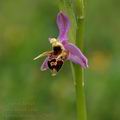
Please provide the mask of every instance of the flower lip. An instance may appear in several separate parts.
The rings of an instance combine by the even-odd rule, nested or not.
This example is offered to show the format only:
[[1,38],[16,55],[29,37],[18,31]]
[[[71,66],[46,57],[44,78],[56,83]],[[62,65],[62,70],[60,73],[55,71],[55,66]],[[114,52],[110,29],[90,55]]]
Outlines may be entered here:
[[64,61],[62,60],[58,60],[54,58],[48,61],[48,66],[51,70],[53,73],[54,71],[58,72],[62,66]]

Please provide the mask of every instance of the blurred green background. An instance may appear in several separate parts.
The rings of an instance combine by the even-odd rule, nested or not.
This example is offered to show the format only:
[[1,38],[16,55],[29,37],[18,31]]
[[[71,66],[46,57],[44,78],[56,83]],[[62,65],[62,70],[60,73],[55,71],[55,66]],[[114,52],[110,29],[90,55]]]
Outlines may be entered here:
[[[74,86],[71,74],[69,62],[66,62],[62,69],[56,77],[51,77],[50,71],[40,72],[40,66],[44,58],[37,61],[32,60],[35,56],[44,51],[51,49],[51,47],[48,41],[48,37],[57,37],[58,33],[57,27],[55,21],[58,10],[58,6],[57,1],[53,0],[0,0],[0,120],[75,120],[76,118],[75,93]],[[86,12],[85,33],[85,47],[84,52],[89,60],[89,69],[85,69],[85,77],[87,109],[88,113],[88,120],[120,120],[120,71],[119,69],[120,65],[120,23],[120,0],[86,0],[85,5]]]

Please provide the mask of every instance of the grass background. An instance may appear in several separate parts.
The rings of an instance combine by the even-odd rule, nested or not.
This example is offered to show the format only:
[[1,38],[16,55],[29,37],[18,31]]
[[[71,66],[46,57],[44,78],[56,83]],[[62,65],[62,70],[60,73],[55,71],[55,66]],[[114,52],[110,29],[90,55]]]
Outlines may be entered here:
[[[42,63],[44,58],[37,61],[31,61],[35,56],[44,51],[51,49],[51,47],[48,41],[48,37],[57,37],[58,31],[56,25],[56,15],[58,11],[58,6],[57,1],[51,0],[0,0],[0,120],[68,120],[75,120],[76,117],[75,94],[74,86],[71,74],[70,66],[69,62],[66,62],[62,69],[56,77],[51,77],[50,72],[46,71],[42,73],[39,68]],[[120,72],[119,68],[120,64],[120,22],[120,6],[119,8],[120,1],[116,0],[107,0],[103,1],[93,0],[86,0],[85,3],[86,16],[85,29],[85,47],[84,52],[89,60],[89,69],[85,69],[85,74],[86,96],[88,116],[89,120],[120,120],[120,93],[119,95],[120,87]]]

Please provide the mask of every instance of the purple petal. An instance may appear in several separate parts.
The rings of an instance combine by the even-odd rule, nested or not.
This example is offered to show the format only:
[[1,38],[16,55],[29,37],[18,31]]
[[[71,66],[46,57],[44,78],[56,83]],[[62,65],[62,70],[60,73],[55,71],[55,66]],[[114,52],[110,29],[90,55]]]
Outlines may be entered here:
[[61,42],[69,40],[68,39],[68,33],[70,26],[70,22],[68,18],[63,12],[59,12],[57,16],[57,23],[59,31],[59,35],[58,38]]
[[68,60],[69,60],[75,63],[76,64],[80,64],[83,68],[87,68],[86,67],[83,63],[81,59],[77,56],[75,56],[71,54],[70,54],[68,58]]
[[47,65],[48,60],[48,56],[44,61],[42,65],[41,66],[41,71],[44,71],[48,69],[48,63]]
[[69,58],[68,59],[76,63],[81,65],[81,66],[85,68],[88,67],[88,60],[87,59],[83,54],[78,47],[71,43],[68,43],[64,45],[65,49],[69,51],[70,53]]

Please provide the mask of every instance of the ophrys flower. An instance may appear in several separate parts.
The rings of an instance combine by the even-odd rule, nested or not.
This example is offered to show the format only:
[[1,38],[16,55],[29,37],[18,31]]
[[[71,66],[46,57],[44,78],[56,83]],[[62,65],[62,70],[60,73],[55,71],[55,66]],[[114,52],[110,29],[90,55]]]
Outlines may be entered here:
[[68,41],[68,34],[70,27],[70,22],[68,18],[63,12],[59,12],[57,16],[57,23],[59,31],[59,35],[57,39],[55,38],[49,38],[49,41],[52,46],[52,50],[50,51],[45,52],[41,54],[35,58],[33,59],[35,60],[41,57],[46,56],[46,58],[43,63],[41,67],[42,72],[43,71],[49,69],[51,70],[53,76],[59,71],[63,64],[66,60],[69,60],[77,64],[81,65],[81,67],[86,68],[88,67],[88,61],[86,57],[85,57],[81,51],[77,46],[73,44]]

